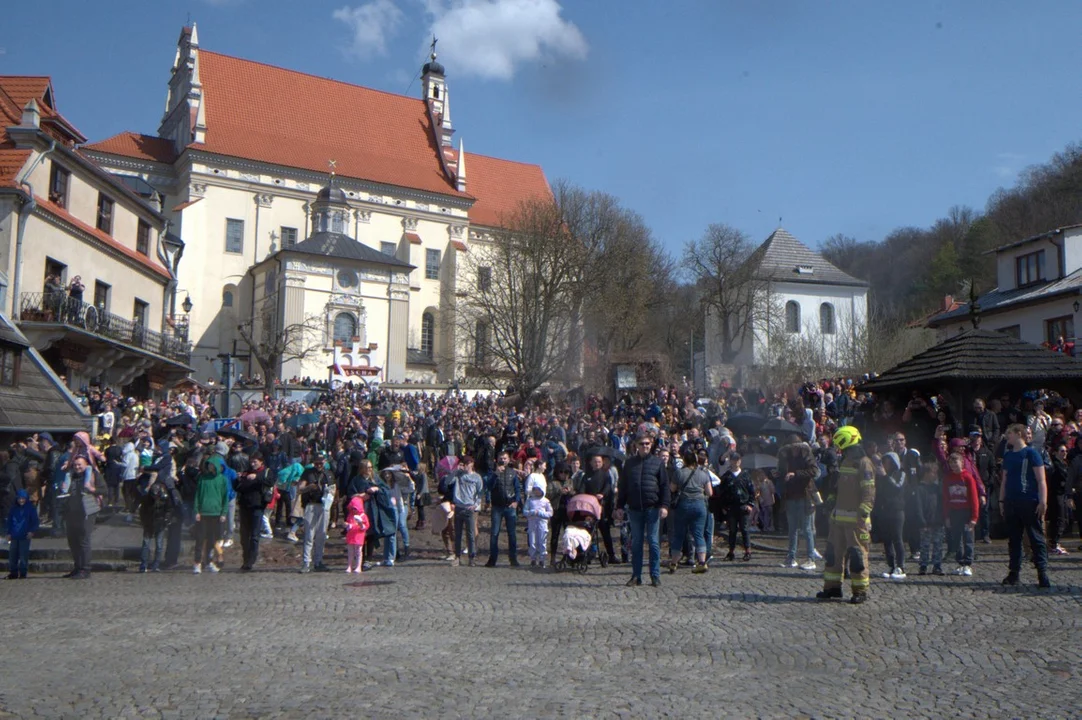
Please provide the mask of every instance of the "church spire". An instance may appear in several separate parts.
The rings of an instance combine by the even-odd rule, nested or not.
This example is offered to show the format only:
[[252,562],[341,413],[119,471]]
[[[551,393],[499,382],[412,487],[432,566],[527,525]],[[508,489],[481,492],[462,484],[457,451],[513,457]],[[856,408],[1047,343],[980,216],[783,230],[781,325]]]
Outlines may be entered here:
[[464,144],[462,138],[460,138],[456,174],[456,188],[461,192],[465,192],[466,188],[466,162],[464,150]]
[[454,130],[451,120],[444,66],[437,61],[436,45],[439,40],[433,36],[429,61],[425,63],[422,69],[422,87],[423,99],[428,107],[437,146],[452,148],[452,137]]

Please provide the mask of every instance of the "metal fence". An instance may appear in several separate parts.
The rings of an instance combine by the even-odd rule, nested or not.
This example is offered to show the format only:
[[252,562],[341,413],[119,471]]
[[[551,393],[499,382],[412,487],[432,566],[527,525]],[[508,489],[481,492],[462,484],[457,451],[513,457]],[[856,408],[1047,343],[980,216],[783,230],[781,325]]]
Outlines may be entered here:
[[186,337],[156,332],[133,320],[127,319],[71,297],[64,293],[22,293],[20,300],[19,322],[38,322],[57,323],[73,327],[160,355],[187,365],[191,358],[191,347]]

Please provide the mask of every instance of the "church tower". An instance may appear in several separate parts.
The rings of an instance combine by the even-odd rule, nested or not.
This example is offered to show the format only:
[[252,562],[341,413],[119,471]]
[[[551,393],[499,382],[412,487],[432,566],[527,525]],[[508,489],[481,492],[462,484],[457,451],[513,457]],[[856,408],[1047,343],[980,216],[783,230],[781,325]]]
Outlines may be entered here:
[[312,220],[312,234],[327,232],[346,234],[348,230],[349,207],[345,193],[336,185],[334,172],[332,172],[327,186],[321,188],[311,206]]
[[453,147],[452,138],[454,130],[451,120],[449,94],[447,87],[444,66],[437,61],[436,46],[437,40],[433,37],[430,59],[422,68],[422,98],[426,104],[436,146],[439,150],[441,163],[447,175],[459,190],[464,190],[465,185],[464,172],[460,172],[460,157]]
[[200,143],[205,142],[207,130],[205,100],[200,76],[199,47],[197,28],[194,22],[191,27],[184,27],[179,38],[171,75],[165,111],[158,130],[158,136],[172,140],[178,153],[193,142]]

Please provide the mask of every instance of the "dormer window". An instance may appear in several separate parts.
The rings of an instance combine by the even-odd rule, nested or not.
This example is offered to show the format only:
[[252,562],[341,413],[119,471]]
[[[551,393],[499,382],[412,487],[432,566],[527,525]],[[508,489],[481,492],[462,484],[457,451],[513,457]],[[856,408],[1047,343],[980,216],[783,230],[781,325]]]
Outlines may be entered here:
[[1038,251],[1016,257],[1016,287],[1022,287],[1039,282],[1044,279],[1044,262],[1045,250]]
[[814,274],[814,269],[812,266],[804,265],[797,265],[795,268],[795,273],[802,275],[810,275]]

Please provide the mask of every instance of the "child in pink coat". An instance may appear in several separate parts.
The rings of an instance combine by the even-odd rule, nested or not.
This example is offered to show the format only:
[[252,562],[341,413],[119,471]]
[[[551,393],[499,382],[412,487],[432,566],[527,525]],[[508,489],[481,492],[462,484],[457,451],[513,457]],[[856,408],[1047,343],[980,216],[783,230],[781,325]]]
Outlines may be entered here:
[[365,494],[354,494],[347,505],[347,514],[345,526],[346,530],[347,560],[347,573],[361,573],[362,551],[366,533],[369,528],[369,521],[365,512],[364,500]]

